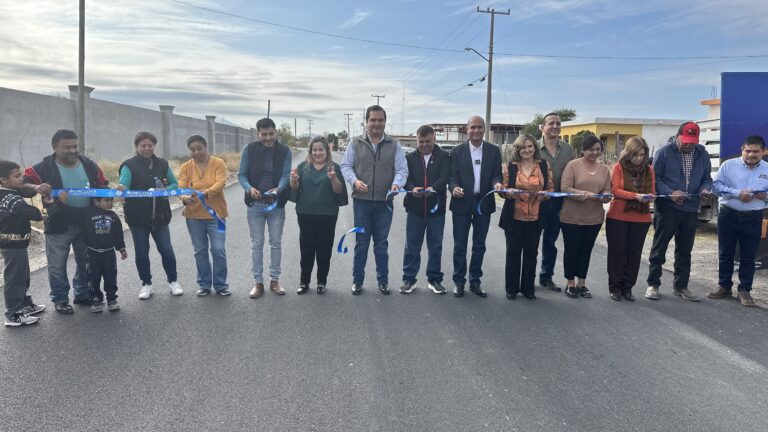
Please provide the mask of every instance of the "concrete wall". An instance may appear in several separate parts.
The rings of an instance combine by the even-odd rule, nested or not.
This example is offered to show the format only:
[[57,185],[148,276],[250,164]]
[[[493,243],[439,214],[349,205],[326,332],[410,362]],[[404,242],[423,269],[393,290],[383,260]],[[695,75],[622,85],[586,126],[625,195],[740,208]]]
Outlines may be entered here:
[[674,136],[677,132],[679,126],[661,125],[643,125],[642,136],[647,142],[652,154],[661,147],[666,144],[670,136]]
[[[186,138],[195,134],[205,137],[214,152],[240,151],[245,144],[256,139],[254,131],[215,122],[212,115],[206,120],[172,114],[174,107],[161,105],[159,111],[90,98],[91,88],[86,88],[85,102],[86,114],[86,155],[95,160],[108,160],[119,161],[133,154],[133,139],[137,132],[147,130],[158,137],[157,155],[170,158],[187,155]],[[67,97],[43,95],[0,87],[0,129],[3,133],[0,142],[0,158],[14,160],[25,166],[31,165],[52,153],[51,138],[57,129],[77,130],[76,106],[77,102],[77,90],[75,85]]]

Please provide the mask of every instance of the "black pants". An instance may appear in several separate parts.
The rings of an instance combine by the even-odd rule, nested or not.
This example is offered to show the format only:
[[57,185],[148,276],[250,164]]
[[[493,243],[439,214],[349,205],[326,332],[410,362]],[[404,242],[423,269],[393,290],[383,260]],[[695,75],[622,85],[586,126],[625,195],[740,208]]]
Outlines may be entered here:
[[116,254],[114,249],[103,252],[99,252],[88,249],[87,254],[87,261],[86,265],[89,283],[89,287],[90,297],[92,302],[103,302],[104,296],[100,288],[102,277],[104,281],[104,289],[107,301],[112,301],[117,299],[117,273]]
[[719,286],[728,290],[732,289],[733,283],[732,279],[734,271],[734,261],[737,243],[739,247],[739,258],[740,262],[738,274],[739,280],[738,291],[751,291],[755,270],[755,257],[760,244],[763,217],[762,210],[741,212],[722,206],[718,215],[718,226]]
[[4,262],[3,280],[4,284],[5,314],[7,318],[11,318],[15,314],[21,311],[22,308],[33,305],[32,298],[27,294],[30,283],[30,271],[28,253],[26,246],[25,248],[10,248],[0,250],[2,254]]
[[675,290],[687,288],[690,274],[691,258],[691,252],[693,247],[696,231],[698,216],[696,212],[684,212],[671,207],[662,200],[658,200],[655,205],[653,224],[655,230],[649,260],[649,271],[647,282],[649,286],[659,287],[661,283],[662,267],[666,260],[666,252],[670,241],[674,236],[675,242],[674,285]]
[[606,232],[608,248],[607,265],[609,280],[609,292],[617,294],[630,293],[637,280],[643,247],[651,222],[630,222],[606,218]]
[[600,230],[602,224],[592,225],[581,225],[561,223],[563,235],[564,249],[564,261],[563,261],[565,277],[568,280],[573,280],[575,276],[581,279],[586,279],[593,247]]
[[525,295],[534,295],[538,247],[541,231],[541,225],[539,221],[520,221],[514,220],[509,228],[505,230],[506,242],[505,287],[507,293],[514,294],[521,292]]
[[318,284],[326,284],[330,266],[330,260],[333,248],[333,244],[337,219],[337,215],[310,215],[297,213],[298,222],[300,230],[299,240],[301,257],[300,262],[301,271],[300,280],[300,284],[309,284],[315,260],[317,261],[317,280]]

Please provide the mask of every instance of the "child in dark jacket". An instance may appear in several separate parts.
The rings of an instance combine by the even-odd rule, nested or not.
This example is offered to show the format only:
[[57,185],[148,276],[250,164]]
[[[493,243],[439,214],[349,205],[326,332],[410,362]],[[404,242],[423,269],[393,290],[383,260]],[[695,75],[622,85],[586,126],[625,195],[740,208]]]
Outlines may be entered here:
[[[28,252],[28,248],[31,238],[31,221],[42,221],[42,215],[39,209],[26,203],[19,193],[23,180],[20,166],[12,161],[0,160],[0,252],[3,256],[4,266],[3,278],[4,282],[5,316],[5,327],[15,327],[36,324],[40,318],[32,315],[42,312],[46,305],[35,305],[28,293],[30,282],[30,272]],[[47,209],[54,205],[53,199],[48,195],[43,201]]]
[[100,288],[102,277],[104,281],[104,292],[106,293],[107,307],[109,311],[116,311],[120,309],[117,300],[117,275],[116,250],[120,252],[122,261],[127,258],[122,225],[118,216],[112,211],[113,203],[113,198],[92,198],[92,205],[84,210],[80,224],[82,238],[87,249],[87,258],[86,265],[89,282],[90,296],[92,301],[91,312],[98,313],[104,310],[104,294]]

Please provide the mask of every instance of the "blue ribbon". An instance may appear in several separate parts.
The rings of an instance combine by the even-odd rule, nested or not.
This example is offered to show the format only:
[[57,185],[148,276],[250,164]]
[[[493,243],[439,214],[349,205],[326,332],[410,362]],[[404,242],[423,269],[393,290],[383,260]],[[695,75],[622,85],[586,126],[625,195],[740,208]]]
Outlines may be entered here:
[[116,189],[98,188],[66,188],[62,189],[52,189],[52,197],[58,197],[62,192],[66,192],[67,196],[74,197],[103,198],[143,198],[166,197],[171,197],[183,195],[192,195],[198,192],[193,189],[177,189],[169,190],[165,189],[159,190],[155,189],[143,190],[125,190],[121,191]]
[[495,193],[505,193],[522,194],[535,193],[538,195],[546,195],[550,197],[558,197],[581,196],[586,195],[597,198],[612,198],[613,194],[570,193],[572,192],[547,192],[543,191],[537,192],[528,192],[520,190],[508,189],[501,189],[499,190],[491,190],[479,200],[476,209],[479,215],[483,215],[482,209],[481,209],[483,201],[488,197]]
[[364,227],[355,227],[343,234],[338,243],[337,248],[338,253],[342,254],[346,254],[348,252],[348,248],[344,244],[345,239],[348,234],[353,233],[357,233],[364,234],[365,230]]
[[[390,198],[402,193],[403,194],[414,194],[414,191],[408,191],[404,189],[399,189],[395,191],[390,190],[387,194],[385,200],[388,202],[387,206],[390,211],[394,211],[394,205],[389,205]],[[440,200],[438,199],[435,205],[430,210],[430,214],[433,214],[439,210],[439,204]],[[425,190],[418,192],[425,195],[436,194],[437,192],[433,190]],[[425,200],[428,197],[424,197]],[[392,201],[395,199],[393,198]]]
[[196,194],[205,210],[217,221],[217,231],[222,233],[226,232],[226,222],[218,215],[214,209],[207,205],[204,195],[204,193],[200,191],[196,191]]
[[274,197],[273,202],[263,208],[265,212],[269,212],[275,209],[278,203],[277,193],[268,191],[262,194],[262,197],[266,197],[270,196]]

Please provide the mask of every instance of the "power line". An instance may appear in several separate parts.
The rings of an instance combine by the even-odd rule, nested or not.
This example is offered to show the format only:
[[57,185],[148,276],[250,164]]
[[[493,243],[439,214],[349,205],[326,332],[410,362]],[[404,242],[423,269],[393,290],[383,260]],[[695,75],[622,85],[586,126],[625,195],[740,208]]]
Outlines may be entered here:
[[[270,26],[339,39],[381,45],[440,52],[461,53],[463,49],[442,48],[376,40],[354,37],[318,31],[299,27],[276,23],[219,10],[198,5],[181,0],[169,0],[176,3],[208,12]],[[521,53],[495,53],[496,55],[518,57],[543,58],[579,59],[590,60],[689,60],[712,59],[734,59],[757,58],[768,58],[768,54],[737,55],[723,56],[629,56],[594,56],[572,55],[552,55]]]

